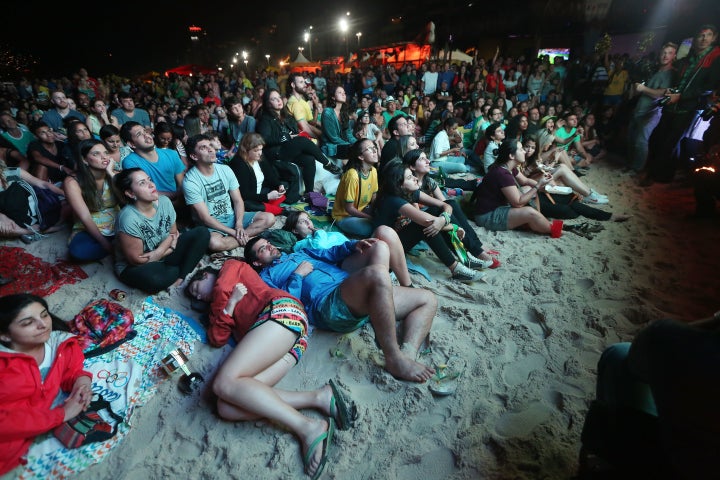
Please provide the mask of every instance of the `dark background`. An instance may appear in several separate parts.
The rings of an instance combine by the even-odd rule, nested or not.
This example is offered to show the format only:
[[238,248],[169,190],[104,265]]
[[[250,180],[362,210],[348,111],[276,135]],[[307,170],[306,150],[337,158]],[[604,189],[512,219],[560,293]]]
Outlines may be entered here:
[[[357,50],[356,32],[361,31],[360,48],[397,42],[417,40],[430,20],[436,24],[436,46],[465,49],[476,45],[483,56],[492,57],[495,45],[500,45],[502,54],[531,54],[539,47],[571,46],[575,55],[589,52],[604,31],[612,35],[656,31],[659,38],[676,41],[692,35],[701,23],[720,23],[720,2],[705,0],[613,0],[607,18],[590,22],[585,18],[585,2],[548,0],[505,0],[501,2],[465,0],[394,2],[367,0],[344,6],[337,1],[295,2],[232,2],[215,0],[162,2],[128,0],[120,2],[57,3],[49,8],[28,10],[29,4],[14,2],[6,6],[0,34],[1,76],[6,78],[19,75],[68,75],[84,66],[94,76],[116,73],[127,76],[168,69],[186,63],[198,63],[213,67],[227,65],[236,51],[248,50],[250,67],[266,65],[265,53],[276,66],[281,58],[296,58],[299,46],[305,46],[304,56],[309,57],[309,47],[302,41],[303,30],[313,24],[313,60],[345,54],[345,40],[337,26],[340,18],[350,11],[347,45],[350,52]],[[204,30],[198,42],[190,42],[188,30],[189,25],[198,25]]]

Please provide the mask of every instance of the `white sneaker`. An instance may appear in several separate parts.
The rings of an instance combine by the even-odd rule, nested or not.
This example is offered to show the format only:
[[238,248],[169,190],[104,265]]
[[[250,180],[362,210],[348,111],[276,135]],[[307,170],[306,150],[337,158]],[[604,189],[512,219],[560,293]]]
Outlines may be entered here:
[[596,192],[593,190],[591,190],[591,194],[588,196],[584,197],[583,201],[584,203],[599,204],[605,204],[609,203],[609,199],[600,195]]
[[483,272],[478,272],[469,268],[461,263],[458,263],[452,273],[451,278],[460,282],[469,283],[480,279],[487,274]]
[[489,268],[493,263],[492,259],[488,260],[483,260],[473,256],[473,255],[468,252],[467,255],[467,262],[466,266],[472,269],[477,270],[481,270]]

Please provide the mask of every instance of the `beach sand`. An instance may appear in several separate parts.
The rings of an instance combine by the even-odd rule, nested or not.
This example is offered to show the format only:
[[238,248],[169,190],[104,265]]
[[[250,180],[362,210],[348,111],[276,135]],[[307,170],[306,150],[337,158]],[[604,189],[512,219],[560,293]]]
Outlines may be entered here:
[[[567,479],[575,474],[584,416],[595,392],[596,364],[603,349],[614,342],[629,341],[646,323],[665,317],[687,320],[708,316],[717,310],[720,232],[717,221],[699,221],[686,218],[694,209],[692,191],[682,182],[642,189],[608,162],[594,165],[583,181],[610,198],[609,210],[634,214],[628,223],[609,223],[591,240],[566,231],[559,240],[527,232],[490,232],[476,228],[486,248],[499,250],[502,267],[489,273],[482,281],[467,285],[451,281],[446,270],[430,252],[410,259],[426,268],[435,281],[414,274],[414,284],[434,290],[440,303],[431,334],[432,352],[422,360],[436,365],[461,359],[467,364],[454,396],[434,397],[426,385],[397,381],[381,369],[382,356],[369,326],[347,336],[351,350],[348,358],[331,357],[329,352],[342,342],[340,334],[315,331],[304,359],[278,385],[286,389],[314,389],[334,378],[358,404],[360,417],[354,430],[337,432],[323,479]],[[130,434],[101,463],[86,469],[76,479],[171,478],[251,478],[274,479],[305,478],[298,441],[288,432],[266,421],[238,423],[222,422],[214,413],[212,398],[205,392],[182,396],[173,379],[162,384],[157,394],[133,414]],[[124,304],[138,309],[146,295],[123,286],[112,273],[110,260],[83,266],[90,278],[62,288],[48,298],[52,309],[68,320],[87,303],[120,288],[129,292]],[[218,366],[231,349],[199,345],[188,366],[210,382]],[[67,230],[27,246],[30,252],[49,261],[66,256]],[[158,294],[156,302],[197,318],[185,296]],[[546,319],[546,326],[538,322],[538,313]],[[23,245],[18,241],[7,241],[6,245]]]

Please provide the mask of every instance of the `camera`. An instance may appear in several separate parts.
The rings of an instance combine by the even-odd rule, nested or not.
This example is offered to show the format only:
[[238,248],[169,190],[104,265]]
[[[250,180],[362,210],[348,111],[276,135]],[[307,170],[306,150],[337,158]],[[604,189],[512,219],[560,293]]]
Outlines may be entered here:
[[[669,102],[670,98],[669,96],[664,96],[658,101],[659,105],[663,106],[667,104]],[[681,91],[677,88],[670,88],[669,90],[668,88],[668,93],[673,94],[681,93],[679,92]]]

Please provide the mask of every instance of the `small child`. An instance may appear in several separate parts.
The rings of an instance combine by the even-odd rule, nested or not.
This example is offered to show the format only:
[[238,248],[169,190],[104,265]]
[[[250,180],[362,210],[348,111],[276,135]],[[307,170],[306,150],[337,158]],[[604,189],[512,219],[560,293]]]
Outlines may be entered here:
[[210,143],[216,150],[216,159],[217,163],[222,164],[227,164],[230,159],[228,156],[228,150],[223,147],[220,141],[219,135],[218,131],[210,130],[204,133],[210,139]]

